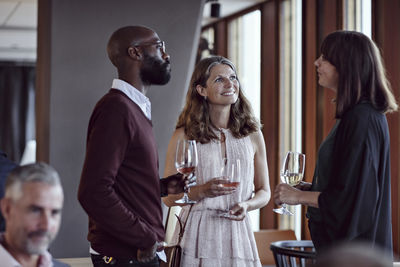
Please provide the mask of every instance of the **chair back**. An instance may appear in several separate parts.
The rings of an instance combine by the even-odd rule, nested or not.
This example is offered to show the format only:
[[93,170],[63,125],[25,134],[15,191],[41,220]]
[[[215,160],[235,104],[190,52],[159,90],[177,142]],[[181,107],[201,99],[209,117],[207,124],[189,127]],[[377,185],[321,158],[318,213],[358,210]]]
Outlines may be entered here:
[[274,255],[275,263],[277,267],[302,267],[311,266],[315,263],[316,259],[316,252],[312,241],[308,240],[302,240],[296,241],[288,240],[272,242],[270,248]]
[[173,206],[169,208],[168,211],[166,218],[165,227],[166,225],[165,234],[165,239],[164,241],[169,245],[176,245],[172,242],[173,240],[175,229],[176,226],[178,221],[176,216],[179,216],[181,209],[181,207],[179,206]]
[[262,265],[275,265],[275,262],[273,254],[270,248],[271,243],[276,241],[283,240],[296,240],[295,234],[293,230],[287,230],[267,229],[262,230],[254,232],[255,239],[257,246],[259,257]]

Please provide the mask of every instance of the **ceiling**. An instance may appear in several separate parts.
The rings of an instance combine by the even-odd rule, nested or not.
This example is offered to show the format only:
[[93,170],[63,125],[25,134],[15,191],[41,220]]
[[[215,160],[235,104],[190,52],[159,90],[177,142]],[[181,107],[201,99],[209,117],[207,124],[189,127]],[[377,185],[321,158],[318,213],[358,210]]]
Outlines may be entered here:
[[36,32],[37,24],[37,0],[0,0],[0,61],[36,61],[36,40],[37,36]]
[[[32,62],[36,61],[36,50],[37,36],[36,32],[37,24],[37,0],[0,0],[0,61],[13,61]],[[258,3],[266,0],[218,0],[221,6],[220,11],[221,17],[227,16]],[[210,18],[210,12],[211,1],[206,3],[204,8],[202,25],[206,25],[217,19],[215,18]]]

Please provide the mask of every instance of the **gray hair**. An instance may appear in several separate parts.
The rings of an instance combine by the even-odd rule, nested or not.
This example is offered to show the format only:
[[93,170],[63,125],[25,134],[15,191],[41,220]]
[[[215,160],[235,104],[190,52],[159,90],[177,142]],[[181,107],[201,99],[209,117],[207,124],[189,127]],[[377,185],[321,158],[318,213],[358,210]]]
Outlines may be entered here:
[[28,182],[40,182],[55,186],[61,186],[60,180],[59,176],[57,172],[54,168],[47,164],[42,162],[38,162],[17,167],[11,171],[7,178],[5,186],[5,197],[15,200],[19,199],[22,194],[22,185]]

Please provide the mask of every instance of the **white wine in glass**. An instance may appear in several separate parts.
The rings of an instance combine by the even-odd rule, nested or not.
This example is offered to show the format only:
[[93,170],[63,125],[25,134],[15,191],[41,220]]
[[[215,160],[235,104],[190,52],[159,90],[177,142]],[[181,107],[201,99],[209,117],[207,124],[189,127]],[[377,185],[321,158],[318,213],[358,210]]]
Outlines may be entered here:
[[[281,172],[281,181],[291,186],[296,186],[302,181],[304,173],[305,163],[305,155],[301,153],[297,152],[288,151],[284,160]],[[285,215],[293,215],[293,213],[287,209],[287,205],[284,203],[281,208],[273,209],[274,212]]]
[[[178,172],[182,174],[186,177],[193,173],[194,173],[196,166],[197,168],[198,161],[196,141],[194,140],[188,140],[182,139],[177,142],[175,161],[175,166]],[[186,185],[184,189],[184,196],[180,199],[175,201],[176,203],[185,204],[191,203],[195,203],[195,201],[190,200],[187,194],[189,189]]]
[[284,183],[289,184],[291,186],[295,186],[299,184],[302,180],[303,178],[303,174],[299,173],[294,173],[286,172],[281,175],[281,179],[283,182]]

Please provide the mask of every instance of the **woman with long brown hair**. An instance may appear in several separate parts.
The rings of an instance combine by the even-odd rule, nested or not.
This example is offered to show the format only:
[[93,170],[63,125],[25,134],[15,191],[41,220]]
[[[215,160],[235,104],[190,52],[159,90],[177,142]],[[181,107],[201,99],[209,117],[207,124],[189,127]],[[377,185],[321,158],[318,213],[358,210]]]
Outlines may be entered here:
[[[199,163],[196,169],[197,185],[190,189],[189,198],[195,201],[190,211],[187,205],[182,208],[181,217],[187,221],[182,241],[183,253],[181,266],[261,266],[248,212],[265,206],[270,198],[270,193],[266,153],[264,140],[259,123],[253,114],[250,104],[241,90],[234,65],[228,59],[218,56],[214,56],[202,60],[198,63],[192,76],[184,108],[179,117],[176,129],[172,136],[168,147],[165,170],[164,174],[175,173],[174,157],[177,140],[182,139],[196,140],[197,144]],[[222,174],[220,170],[236,161],[240,161],[240,170],[238,174],[239,186],[229,186],[228,181]],[[182,195],[170,195],[162,199],[167,206],[178,205],[174,203]],[[221,211],[229,210],[229,216],[219,217]]]
[[304,184],[298,189],[282,184],[276,187],[274,195],[275,203],[279,205],[283,203],[294,205],[299,204],[308,205],[307,214],[311,236],[317,251],[344,242],[365,242],[373,246],[380,246],[392,255],[392,238],[390,184],[390,142],[388,125],[385,114],[397,110],[397,105],[387,80],[379,51],[373,41],[362,33],[350,31],[339,31],[329,34],[324,40],[321,47],[321,56],[315,61],[320,85],[336,92],[336,124],[319,148],[317,163],[312,184]]

